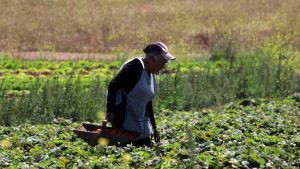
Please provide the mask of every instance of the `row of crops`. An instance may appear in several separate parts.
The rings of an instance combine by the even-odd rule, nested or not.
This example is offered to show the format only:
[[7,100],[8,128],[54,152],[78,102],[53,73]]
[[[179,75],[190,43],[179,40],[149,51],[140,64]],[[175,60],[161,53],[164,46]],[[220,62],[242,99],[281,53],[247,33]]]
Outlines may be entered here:
[[[0,60],[0,125],[15,125],[27,122],[34,123],[46,123],[51,119],[58,117],[67,118],[76,121],[86,120],[91,121],[95,120],[96,112],[100,111],[105,112],[106,108],[106,101],[107,87],[109,82],[116,73],[121,65],[126,60],[121,60],[112,62],[90,61],[85,60],[79,61],[49,61],[45,60],[27,61],[8,58],[3,56]],[[169,64],[157,77],[159,87],[157,96],[154,101],[156,111],[158,112],[163,109],[178,110],[188,111],[216,105],[221,105],[237,99],[286,96],[300,90],[300,77],[291,61],[292,55],[284,50],[280,51],[264,50],[259,49],[250,53],[235,53],[231,51],[217,51],[209,58],[204,58],[185,60],[179,60]]]
[[[300,164],[300,97],[289,97],[279,99],[254,99],[232,102],[219,108],[206,108],[199,111],[182,111],[162,110],[157,113],[157,121],[162,141],[151,148],[143,147],[137,148],[131,145],[125,147],[107,146],[102,144],[92,147],[76,136],[71,130],[79,127],[81,123],[75,123],[67,119],[55,119],[45,124],[34,125],[24,124],[13,127],[0,127],[0,168],[115,168],[298,168]],[[95,123],[99,122],[104,118],[100,116]]]

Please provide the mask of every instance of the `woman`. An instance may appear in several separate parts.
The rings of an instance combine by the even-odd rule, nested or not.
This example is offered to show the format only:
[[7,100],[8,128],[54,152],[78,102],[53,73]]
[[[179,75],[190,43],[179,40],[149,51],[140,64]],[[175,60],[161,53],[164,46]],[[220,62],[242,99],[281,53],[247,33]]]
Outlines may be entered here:
[[169,53],[167,46],[161,42],[156,42],[148,45],[143,50],[145,54],[144,57],[135,58],[124,63],[119,72],[111,81],[108,88],[107,107],[107,120],[112,122],[113,127],[120,128],[130,131],[141,133],[141,138],[138,140],[133,142],[133,145],[138,146],[146,145],[150,147],[151,143],[150,136],[153,135],[156,143],[160,142],[160,136],[156,126],[152,105],[152,101],[157,90],[155,75],[162,69],[168,61],[177,59],[173,55]]

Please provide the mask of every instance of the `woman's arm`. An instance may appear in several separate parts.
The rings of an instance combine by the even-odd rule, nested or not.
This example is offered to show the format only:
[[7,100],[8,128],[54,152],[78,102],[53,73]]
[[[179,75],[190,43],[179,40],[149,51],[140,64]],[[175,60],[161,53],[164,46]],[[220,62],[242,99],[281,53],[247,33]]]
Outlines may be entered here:
[[157,129],[154,115],[153,110],[152,101],[151,101],[147,103],[146,109],[148,113],[152,127],[153,127],[154,133],[153,132],[155,142],[158,142],[156,143],[160,142],[160,135],[158,129]]
[[150,121],[154,131],[157,131],[157,129],[154,115],[153,110],[152,101],[151,101],[147,103],[146,107],[146,111],[147,111],[150,118]]

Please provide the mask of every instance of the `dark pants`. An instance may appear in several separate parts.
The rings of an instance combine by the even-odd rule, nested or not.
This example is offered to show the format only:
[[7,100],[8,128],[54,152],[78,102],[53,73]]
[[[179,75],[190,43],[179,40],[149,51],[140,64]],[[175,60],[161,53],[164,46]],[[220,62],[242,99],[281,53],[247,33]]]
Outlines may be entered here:
[[133,145],[139,147],[144,146],[151,147],[152,145],[150,138],[150,137],[143,139],[139,139],[135,141],[132,142]]

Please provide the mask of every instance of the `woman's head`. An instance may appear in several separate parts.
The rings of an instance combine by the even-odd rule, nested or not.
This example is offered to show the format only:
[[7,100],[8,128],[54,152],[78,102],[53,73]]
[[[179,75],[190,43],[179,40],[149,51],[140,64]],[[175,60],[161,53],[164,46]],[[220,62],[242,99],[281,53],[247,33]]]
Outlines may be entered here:
[[154,42],[156,43],[152,43],[146,46],[143,50],[145,54],[145,58],[148,62],[147,63],[148,71],[151,73],[158,73],[159,70],[163,69],[168,61],[177,59],[173,55],[169,53],[167,46],[161,42]]

